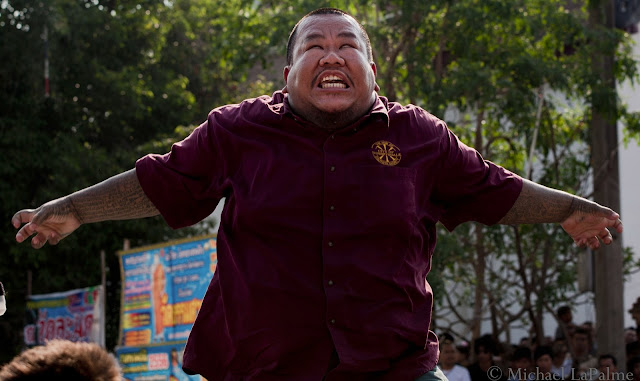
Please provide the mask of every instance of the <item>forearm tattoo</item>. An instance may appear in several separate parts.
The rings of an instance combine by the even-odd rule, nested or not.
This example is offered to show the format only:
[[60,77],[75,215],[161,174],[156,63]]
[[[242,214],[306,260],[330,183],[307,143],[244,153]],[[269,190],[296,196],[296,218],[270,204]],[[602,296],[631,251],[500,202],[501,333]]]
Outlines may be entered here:
[[520,195],[511,209],[503,218],[499,223],[504,224],[524,224],[537,223],[562,222],[572,214],[576,210],[586,211],[594,204],[587,200],[571,195],[565,192],[545,187],[531,182],[525,181]]
[[147,217],[158,215],[158,211],[145,194],[139,182],[134,168],[95,185],[68,196],[69,201],[68,205],[81,223],[89,223],[110,220],[120,220]]

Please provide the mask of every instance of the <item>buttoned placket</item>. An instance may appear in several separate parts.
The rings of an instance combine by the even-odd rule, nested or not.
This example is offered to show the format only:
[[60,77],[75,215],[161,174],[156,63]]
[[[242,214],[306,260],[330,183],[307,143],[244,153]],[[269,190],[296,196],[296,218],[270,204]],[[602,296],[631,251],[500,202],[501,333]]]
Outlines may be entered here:
[[[337,258],[335,257],[341,255],[340,250],[341,243],[338,237],[332,235],[331,230],[327,228],[338,224],[343,212],[340,208],[348,200],[342,200],[345,196],[343,191],[345,172],[351,169],[340,166],[344,155],[344,146],[353,144],[353,139],[358,139],[357,134],[362,128],[360,120],[357,126],[334,132],[326,138],[323,147],[324,161],[323,218],[325,227],[323,233],[323,285],[326,301],[326,313],[325,320],[330,332],[341,327],[340,317],[344,312],[340,306],[342,297],[335,298],[343,293],[340,275],[333,272]],[[334,267],[328,266],[328,262]],[[344,140],[351,139],[351,141]]]
[[[344,168],[340,168],[334,148],[339,144],[340,137],[335,132],[329,136],[324,145],[325,179],[324,184],[325,188],[323,193],[324,197],[323,203],[324,207],[324,224],[331,224],[338,216],[338,212],[335,203],[337,200],[336,187],[337,179]],[[331,293],[338,286],[333,278],[334,274],[329,273],[325,264],[323,271],[323,281],[327,303],[326,320],[330,328],[333,327],[338,323],[332,309],[331,297]],[[336,254],[336,250],[340,242],[336,242],[334,237],[328,236],[325,229],[324,238],[323,259]],[[322,263],[327,263],[324,259]]]

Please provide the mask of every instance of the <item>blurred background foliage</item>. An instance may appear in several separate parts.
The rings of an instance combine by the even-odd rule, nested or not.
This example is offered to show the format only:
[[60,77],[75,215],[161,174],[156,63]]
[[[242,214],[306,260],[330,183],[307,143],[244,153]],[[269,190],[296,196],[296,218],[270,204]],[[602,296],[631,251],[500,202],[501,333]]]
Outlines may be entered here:
[[[136,159],[150,152],[165,153],[172,142],[183,138],[217,106],[280,90],[287,37],[294,24],[304,13],[324,5],[346,9],[362,22],[371,36],[381,94],[395,101],[414,103],[445,119],[457,135],[485,156],[528,178],[589,197],[589,112],[603,90],[589,63],[594,49],[610,49],[617,54],[616,77],[620,80],[637,81],[637,63],[630,54],[630,37],[622,31],[588,28],[586,5],[576,1],[544,0],[461,0],[407,1],[399,0],[355,1],[141,0],[0,0],[0,153],[0,211],[6,227],[0,233],[0,279],[7,290],[9,310],[0,321],[0,364],[20,350],[28,270],[33,274],[32,294],[45,293],[100,284],[99,251],[106,250],[108,261],[107,345],[111,350],[118,340],[120,277],[116,252],[127,238],[134,247],[205,232],[211,229],[212,221],[174,232],[159,218],[85,225],[57,246],[34,251],[28,244],[17,245],[9,221],[15,212],[73,192],[133,167]],[[520,299],[529,308],[492,322],[496,332],[512,324],[531,324],[543,307],[567,299],[575,290],[575,249],[555,227],[485,227],[469,224],[442,236],[429,279],[436,289],[436,324],[439,308],[451,317],[456,304],[475,303],[477,308],[468,320],[461,316],[461,335],[473,331],[486,312]],[[619,104],[610,108],[617,118],[627,121],[629,136],[640,130],[640,119]],[[48,53],[51,96],[44,97],[44,52]],[[457,301],[446,301],[446,287],[454,287],[459,294]],[[538,135],[529,158],[535,130]],[[634,268],[628,252],[628,269]]]

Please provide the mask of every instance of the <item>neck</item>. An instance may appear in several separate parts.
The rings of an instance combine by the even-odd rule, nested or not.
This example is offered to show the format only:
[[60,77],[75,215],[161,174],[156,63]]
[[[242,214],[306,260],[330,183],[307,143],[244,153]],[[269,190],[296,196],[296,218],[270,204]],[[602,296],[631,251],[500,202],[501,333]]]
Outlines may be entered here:
[[290,95],[288,98],[288,102],[293,112],[319,128],[331,131],[333,131],[352,125],[369,112],[374,104],[376,98],[374,94],[372,94],[371,103],[364,109],[349,108],[344,111],[332,113],[321,110],[314,107],[298,107],[292,100]]
[[310,115],[306,115],[304,118],[319,128],[327,130],[332,131],[338,130],[353,124],[362,116],[344,115],[348,113],[344,113],[332,114],[328,113],[318,112]]
[[450,370],[454,367],[455,363],[453,364],[447,364],[441,363],[440,366],[442,370],[446,370],[446,371]]

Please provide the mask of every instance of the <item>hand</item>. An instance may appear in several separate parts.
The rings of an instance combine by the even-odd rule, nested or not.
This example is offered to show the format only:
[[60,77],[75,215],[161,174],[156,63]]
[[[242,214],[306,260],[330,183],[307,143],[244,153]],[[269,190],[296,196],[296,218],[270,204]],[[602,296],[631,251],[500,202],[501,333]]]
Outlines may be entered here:
[[[25,209],[18,212],[14,215],[11,221],[13,226],[20,229],[16,235],[16,241],[20,243],[35,234],[31,241],[31,246],[36,249],[43,247],[47,241],[52,245],[56,245],[61,240],[73,232],[82,224],[76,214],[73,205],[68,197],[64,197],[44,204],[36,209]],[[25,225],[20,228],[23,223]]]
[[600,247],[600,241],[605,244],[609,244],[614,240],[609,229],[612,228],[619,233],[622,233],[623,227],[619,214],[609,209],[592,202],[582,199],[583,204],[585,200],[588,204],[578,206],[574,212],[566,219],[562,222],[561,226],[572,238],[577,246],[582,247],[588,247],[592,249],[596,249]]

